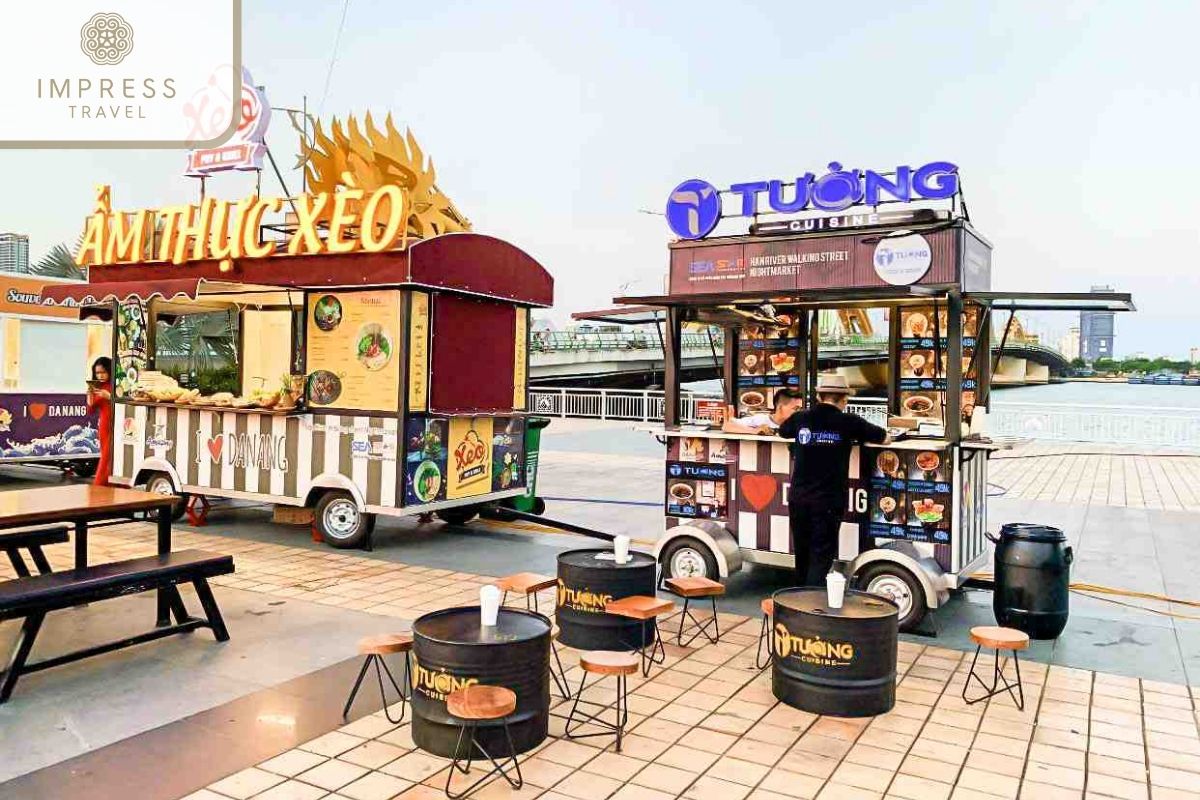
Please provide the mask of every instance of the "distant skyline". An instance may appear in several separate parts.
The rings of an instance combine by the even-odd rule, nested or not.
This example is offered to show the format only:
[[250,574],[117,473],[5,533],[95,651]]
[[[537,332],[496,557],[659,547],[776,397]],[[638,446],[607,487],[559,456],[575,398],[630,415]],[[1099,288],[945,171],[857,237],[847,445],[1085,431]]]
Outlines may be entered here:
[[[1133,293],[1139,311],[1116,319],[1117,356],[1139,351],[1183,358],[1200,343],[1197,270],[1200,166],[1192,141],[1200,125],[1200,78],[1182,63],[1200,21],[1200,3],[874,3],[809,5],[759,2],[572,3],[553,8],[534,2],[475,2],[418,6],[373,0],[352,0],[330,73],[342,2],[254,0],[245,4],[245,61],[275,106],[308,106],[318,116],[392,112],[400,128],[409,125],[438,168],[438,183],[480,231],[507,238],[539,259],[557,279],[554,318],[562,323],[571,312],[608,306],[615,294],[660,292],[666,271],[669,232],[662,217],[638,211],[662,209],[667,192],[684,178],[701,177],[718,184],[823,171],[830,161],[868,169],[945,159],[959,165],[972,222],[993,244],[995,289],[1081,292],[1098,283]],[[117,207],[151,207],[196,199],[198,184],[183,177],[183,151],[0,151],[0,230],[27,232],[34,262],[59,242],[73,243],[89,210],[93,184],[111,183]],[[299,192],[298,139],[282,112],[274,117],[268,140],[292,193]],[[1056,342],[1079,316],[1038,314],[1029,326]],[[230,199],[248,193],[254,179],[243,175],[210,179],[208,191]],[[264,194],[282,193],[270,169],[263,176]]]

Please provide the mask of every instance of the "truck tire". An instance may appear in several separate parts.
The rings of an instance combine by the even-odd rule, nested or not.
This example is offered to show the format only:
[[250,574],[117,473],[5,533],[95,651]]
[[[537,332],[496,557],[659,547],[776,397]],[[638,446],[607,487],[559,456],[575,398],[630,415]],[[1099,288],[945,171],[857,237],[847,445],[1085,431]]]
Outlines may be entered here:
[[315,508],[313,525],[325,544],[338,549],[347,549],[361,547],[374,528],[375,516],[361,511],[353,497],[348,492],[335,490],[324,493],[318,501]]
[[719,566],[716,558],[708,546],[698,539],[687,536],[682,536],[668,543],[660,555],[661,573],[664,579],[690,577],[704,577],[713,580],[720,580]]
[[913,630],[923,619],[929,610],[923,588],[911,571],[896,563],[884,561],[869,564],[855,577],[856,585],[860,590],[875,594],[895,602],[899,609],[899,630],[905,632]]
[[177,496],[179,499],[172,508],[171,519],[177,521],[182,518],[185,512],[188,498],[187,494],[181,494],[176,492],[170,476],[160,471],[147,473],[144,487],[146,491],[156,494],[171,495]]
[[477,517],[479,513],[479,506],[471,505],[443,509],[435,513],[439,519],[449,524],[456,525],[465,525]]

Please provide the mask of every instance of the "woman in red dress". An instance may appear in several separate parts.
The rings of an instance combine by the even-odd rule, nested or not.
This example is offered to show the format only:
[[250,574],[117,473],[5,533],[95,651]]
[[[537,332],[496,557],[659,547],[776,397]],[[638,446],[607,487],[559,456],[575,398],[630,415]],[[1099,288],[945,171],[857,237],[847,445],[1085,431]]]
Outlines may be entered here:
[[113,410],[112,403],[112,361],[107,357],[99,357],[92,366],[92,380],[88,381],[87,404],[89,411],[98,410],[98,437],[100,449],[100,455],[93,483],[98,486],[107,486],[111,474],[112,464]]

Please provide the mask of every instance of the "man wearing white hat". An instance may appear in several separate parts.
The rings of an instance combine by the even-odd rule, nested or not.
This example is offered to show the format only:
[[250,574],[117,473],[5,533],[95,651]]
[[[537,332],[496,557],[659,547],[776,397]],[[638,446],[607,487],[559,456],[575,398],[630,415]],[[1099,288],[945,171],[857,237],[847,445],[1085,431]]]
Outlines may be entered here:
[[821,586],[837,554],[840,524],[845,512],[851,448],[857,443],[890,443],[887,431],[845,410],[850,396],[854,393],[843,376],[835,374],[820,374],[816,389],[816,403],[810,408],[794,414],[779,427],[778,435],[792,441],[793,467],[788,503],[797,585]]

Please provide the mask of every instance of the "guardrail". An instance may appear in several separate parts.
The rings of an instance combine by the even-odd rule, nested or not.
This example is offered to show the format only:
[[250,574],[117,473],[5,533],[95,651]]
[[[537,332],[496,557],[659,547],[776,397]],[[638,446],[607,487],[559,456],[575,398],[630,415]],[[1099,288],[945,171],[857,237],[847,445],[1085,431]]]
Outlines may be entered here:
[[[530,338],[530,348],[532,352],[580,351],[601,350],[652,350],[661,353],[662,349],[656,333],[635,331],[605,332],[535,331]],[[683,333],[682,338],[682,349],[702,348],[710,351],[714,341],[719,353],[724,351],[723,334],[715,333],[711,341],[706,333]]]
[[[1105,406],[1045,403],[1013,403],[998,401],[993,404],[988,421],[988,436],[999,439],[1018,439],[1200,449],[1200,409],[1169,407]],[[529,408],[531,412],[548,416],[641,421],[662,421],[665,396],[662,391],[546,387],[529,391]],[[850,403],[849,410],[878,425],[887,425],[886,405],[882,399],[862,398]],[[717,393],[685,392],[681,393],[681,420],[696,422],[696,400],[722,398]]]
[[[548,416],[643,421],[662,421],[664,408],[664,393],[660,390],[624,390],[563,387],[534,389],[529,392],[529,408],[531,412]],[[869,401],[852,403],[849,410],[879,425],[886,424],[886,409],[883,401],[875,402]],[[684,391],[681,395],[681,419],[687,422],[696,421],[696,400],[722,400],[719,394],[690,392]]]

